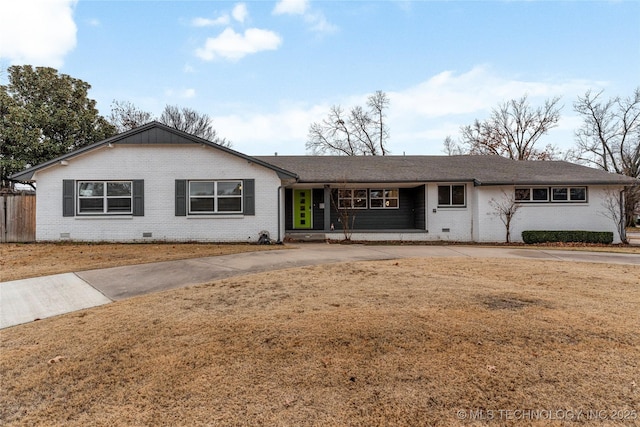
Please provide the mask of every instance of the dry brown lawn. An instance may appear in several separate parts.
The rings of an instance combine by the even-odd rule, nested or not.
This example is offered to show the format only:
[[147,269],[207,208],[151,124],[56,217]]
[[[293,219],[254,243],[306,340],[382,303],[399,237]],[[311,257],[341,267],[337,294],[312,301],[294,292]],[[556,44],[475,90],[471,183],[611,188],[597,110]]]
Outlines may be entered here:
[[[291,246],[275,245],[270,246],[243,244],[171,243],[112,244],[108,243],[83,243],[65,242],[63,243],[38,243],[20,244],[6,243],[0,244],[0,282],[54,274],[145,263],[231,254],[252,251],[289,248]],[[640,254],[640,246],[567,244],[550,244],[546,245],[511,245],[517,247],[574,250],[582,250],[606,252],[633,253]]]
[[5,243],[0,245],[0,282],[47,275],[111,267],[191,258],[223,255],[253,251],[275,249],[283,249],[281,245],[270,246],[241,244],[162,243],[126,244],[92,243],[40,243],[18,244]]
[[0,331],[0,424],[57,426],[126,425],[289,425],[401,425],[640,425],[640,267],[615,265],[520,260],[443,258],[361,262],[309,267],[239,277],[127,300]]

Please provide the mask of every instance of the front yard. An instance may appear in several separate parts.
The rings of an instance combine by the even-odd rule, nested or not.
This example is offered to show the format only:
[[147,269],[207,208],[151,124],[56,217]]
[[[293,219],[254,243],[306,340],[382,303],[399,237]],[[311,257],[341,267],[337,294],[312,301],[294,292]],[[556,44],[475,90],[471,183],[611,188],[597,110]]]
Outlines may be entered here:
[[128,300],[2,330],[0,334],[0,424],[7,425],[433,425],[551,425],[574,424],[640,425],[640,267],[634,266],[520,260],[435,258],[350,263],[309,267],[245,276]]

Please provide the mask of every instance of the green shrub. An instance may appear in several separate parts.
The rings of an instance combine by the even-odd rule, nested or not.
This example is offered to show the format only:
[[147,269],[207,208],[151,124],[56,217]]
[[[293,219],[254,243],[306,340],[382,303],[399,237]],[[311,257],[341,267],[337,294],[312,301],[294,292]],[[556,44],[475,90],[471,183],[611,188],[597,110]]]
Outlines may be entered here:
[[588,243],[611,244],[614,236],[613,232],[598,232],[577,230],[563,231],[542,231],[537,230],[533,231],[522,231],[522,237],[523,241],[528,244],[536,243],[557,242],[575,242]]

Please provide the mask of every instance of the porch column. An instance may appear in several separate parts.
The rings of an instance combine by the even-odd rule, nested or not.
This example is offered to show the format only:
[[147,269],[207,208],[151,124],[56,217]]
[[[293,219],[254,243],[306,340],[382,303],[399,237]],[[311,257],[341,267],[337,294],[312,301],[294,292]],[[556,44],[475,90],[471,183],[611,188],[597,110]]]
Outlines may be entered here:
[[324,231],[330,231],[331,219],[331,189],[329,185],[325,185],[324,188]]

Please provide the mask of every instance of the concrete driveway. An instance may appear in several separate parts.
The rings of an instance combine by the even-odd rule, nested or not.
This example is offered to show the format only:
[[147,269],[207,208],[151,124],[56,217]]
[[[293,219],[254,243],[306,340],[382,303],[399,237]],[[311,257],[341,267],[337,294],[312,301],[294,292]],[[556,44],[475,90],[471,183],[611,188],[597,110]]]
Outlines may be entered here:
[[0,328],[66,313],[140,295],[212,281],[234,276],[295,267],[341,262],[422,257],[452,257],[503,258],[640,265],[640,256],[636,254],[551,250],[522,248],[495,248],[464,246],[429,246],[411,245],[407,246],[314,244],[306,243],[291,249],[248,253],[100,269],[0,283]]

